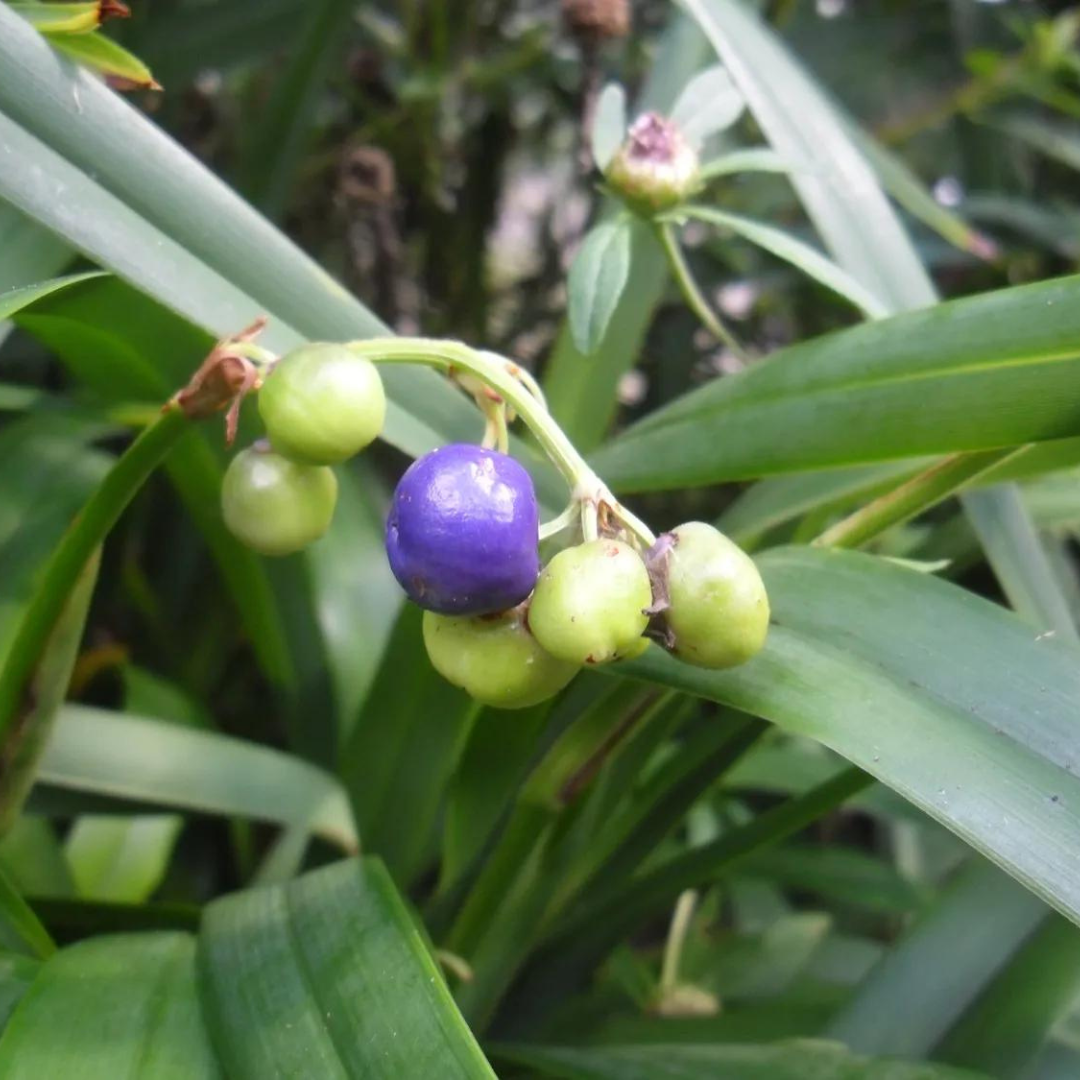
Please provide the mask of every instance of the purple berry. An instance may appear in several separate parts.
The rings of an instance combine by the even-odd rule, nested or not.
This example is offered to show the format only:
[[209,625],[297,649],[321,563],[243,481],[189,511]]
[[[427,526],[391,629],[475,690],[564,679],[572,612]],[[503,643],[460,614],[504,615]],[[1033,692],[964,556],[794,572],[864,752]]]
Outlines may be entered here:
[[533,591],[539,572],[538,545],[538,507],[532,480],[521,464],[505,454],[468,444],[454,444],[437,449],[418,460],[406,471],[395,491],[386,530],[387,553],[393,573],[409,597],[425,610],[452,615],[478,615],[503,611],[517,605]]

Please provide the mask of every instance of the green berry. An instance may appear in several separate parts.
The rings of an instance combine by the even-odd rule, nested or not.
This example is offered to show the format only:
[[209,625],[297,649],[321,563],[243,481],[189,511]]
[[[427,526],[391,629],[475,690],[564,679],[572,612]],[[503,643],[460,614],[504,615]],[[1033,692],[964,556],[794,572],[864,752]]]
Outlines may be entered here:
[[300,464],[271,451],[253,447],[238,453],[226,470],[222,490],[222,507],[225,523],[233,534],[248,546],[264,555],[285,555],[298,551],[323,535],[330,525],[337,497],[337,481],[330,468]]
[[342,462],[368,446],[381,432],[385,418],[386,400],[381,378],[374,364],[364,358],[355,356],[342,344],[312,344],[294,350],[278,361],[259,392],[259,409],[274,451],[306,464],[326,465]]
[[423,618],[423,636],[430,660],[439,673],[482,703],[504,709],[522,708],[537,704],[553,696],[571,680],[579,667],[552,657],[540,647],[525,623],[523,608],[519,607],[495,615],[453,616],[426,611]]
[[662,616],[668,630],[672,651],[687,662],[707,668],[728,668],[744,663],[761,650],[767,635],[770,611],[764,584],[754,563],[746,553],[711,525],[700,522],[691,522],[678,527],[669,535],[673,543],[666,556],[666,571],[659,571],[665,581],[669,606]]
[[602,663],[623,657],[637,650],[648,622],[647,610],[652,601],[649,575],[639,554],[625,542],[608,539],[599,539],[562,551],[554,557],[540,575],[529,609],[529,625],[540,644],[552,655],[573,663]]

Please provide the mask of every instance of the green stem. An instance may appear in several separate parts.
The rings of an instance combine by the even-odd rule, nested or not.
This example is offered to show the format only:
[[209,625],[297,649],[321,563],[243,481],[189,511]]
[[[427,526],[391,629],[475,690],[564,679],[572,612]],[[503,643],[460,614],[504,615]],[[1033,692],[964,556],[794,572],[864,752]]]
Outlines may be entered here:
[[892,526],[908,520],[954,493],[978,476],[1007,459],[1024,451],[1028,448],[1009,448],[950,455],[889,492],[874,500],[820,534],[813,542],[814,546],[827,547],[855,548]]
[[627,529],[647,547],[655,543],[655,536],[644,523],[620,504],[600,478],[590,467],[548,412],[541,398],[536,397],[528,385],[511,373],[515,365],[491,353],[478,352],[461,343],[421,338],[386,338],[350,342],[347,346],[353,353],[375,363],[394,364],[413,364],[435,368],[448,374],[466,372],[494,390],[518,415],[565,478],[575,501],[606,504]]
[[16,721],[28,682],[71,593],[85,565],[149,475],[175,443],[189,428],[189,420],[177,406],[171,406],[133,442],[92,495],[53,553],[36,592],[21,621],[0,676],[0,741]]
[[677,899],[663,956],[659,987],[661,994],[669,992],[675,988],[678,982],[678,974],[683,948],[697,902],[697,892],[693,890],[685,890]]
[[659,223],[655,224],[657,235],[672,273],[683,297],[690,308],[710,333],[725,344],[738,359],[748,361],[748,355],[739,341],[714,312],[698,286],[686,261],[673,229],[669,223]]

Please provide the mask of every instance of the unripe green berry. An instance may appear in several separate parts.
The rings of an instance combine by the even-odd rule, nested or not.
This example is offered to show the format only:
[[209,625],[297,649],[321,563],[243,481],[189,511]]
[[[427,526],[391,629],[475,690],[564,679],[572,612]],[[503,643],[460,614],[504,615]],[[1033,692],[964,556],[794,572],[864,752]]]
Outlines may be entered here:
[[222,490],[222,509],[225,522],[230,531],[245,544],[264,555],[276,556],[289,554],[300,550],[323,535],[331,523],[337,496],[337,481],[330,468],[300,464],[271,451],[253,447],[238,453],[226,470]]
[[502,709],[522,708],[537,704],[556,694],[573,678],[579,666],[556,659],[542,649],[525,624],[524,609],[520,606],[500,614],[480,616],[452,616],[426,611],[423,618],[423,637],[430,661],[443,677],[482,703]]
[[541,573],[529,607],[529,626],[540,644],[552,655],[576,664],[597,664],[620,658],[638,649],[649,619],[645,613],[652,601],[649,576],[641,557],[627,544],[613,539],[598,539],[563,551],[556,555]]
[[627,139],[609,163],[605,172],[606,181],[630,204],[646,214],[658,213],[682,203],[699,189],[701,184],[699,155],[675,124],[655,113],[647,113],[634,122],[629,130]]
[[274,451],[306,464],[335,464],[350,458],[370,444],[381,432],[385,418],[386,400],[381,378],[374,364],[364,358],[355,356],[342,344],[310,344],[288,353],[277,363],[259,392],[259,409]]
[[707,668],[727,668],[744,663],[761,650],[767,635],[770,611],[764,584],[754,563],[746,553],[711,525],[699,521],[678,526],[669,536],[673,544],[665,556],[666,568],[660,570],[660,576],[666,583],[667,599],[670,605],[661,616],[670,633],[672,651],[687,662]]

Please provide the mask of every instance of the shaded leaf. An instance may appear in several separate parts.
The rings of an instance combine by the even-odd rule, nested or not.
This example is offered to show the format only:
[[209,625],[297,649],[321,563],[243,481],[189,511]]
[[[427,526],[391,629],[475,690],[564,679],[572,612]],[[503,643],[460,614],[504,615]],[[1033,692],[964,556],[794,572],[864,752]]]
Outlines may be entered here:
[[594,161],[598,169],[602,171],[606,168],[625,138],[628,125],[626,95],[622,86],[617,83],[611,83],[605,86],[598,99],[591,135],[591,148]]
[[568,316],[576,347],[588,357],[600,347],[629,277],[633,220],[625,215],[596,226],[586,237],[571,266],[568,281]]
[[722,65],[714,65],[695,75],[685,86],[671,110],[671,119],[692,144],[699,147],[711,136],[725,130],[737,121],[746,106],[743,97]]

